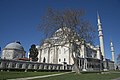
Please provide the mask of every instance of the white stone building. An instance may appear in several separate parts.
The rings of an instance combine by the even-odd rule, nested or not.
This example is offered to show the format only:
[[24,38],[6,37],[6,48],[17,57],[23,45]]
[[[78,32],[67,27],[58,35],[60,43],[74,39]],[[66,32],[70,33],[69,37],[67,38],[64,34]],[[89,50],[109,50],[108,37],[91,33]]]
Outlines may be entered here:
[[[70,46],[71,45],[73,45],[69,42],[67,40],[65,44],[65,41],[63,41],[67,39],[64,39],[68,37],[62,36],[64,38],[61,40],[59,39],[60,35],[58,34],[62,34],[63,35],[61,31],[61,29],[60,29],[56,31],[54,35],[50,38],[46,39],[43,43],[38,49],[39,53],[38,58],[38,62],[44,63],[43,62],[47,63],[58,64],[62,64],[73,65],[74,63],[72,56],[72,52],[71,52],[72,50]],[[79,46],[77,47],[79,51],[78,55],[79,59],[78,57],[79,62],[78,64],[81,69],[87,69],[87,67],[93,67],[94,65],[94,68],[99,69],[100,69],[100,68],[101,52],[99,46],[96,47],[88,43],[86,43],[83,39],[82,42],[79,42],[76,38],[75,43]],[[69,28],[64,28],[67,29]],[[65,45],[62,45],[63,44]]]
[[[65,62],[70,65],[72,65],[74,63],[71,55],[72,55],[70,48],[70,43],[66,43],[64,46],[58,45],[60,44],[51,45],[51,44],[47,42],[48,38],[46,41],[44,41],[43,45],[38,48],[39,52],[38,58],[39,58],[38,62],[43,62],[45,58],[45,62],[47,63],[62,64],[64,63],[62,62]],[[81,58],[90,57],[88,58],[100,59],[100,51],[99,46],[95,47],[92,45],[88,43],[85,43],[83,40],[82,44],[79,49],[80,51],[79,57]],[[52,38],[53,40],[54,42],[54,37]],[[77,40],[76,42],[78,43]]]
[[20,43],[16,42],[11,42],[13,43],[10,43],[7,45],[5,47],[2,51],[2,59],[12,59],[21,58],[25,57],[25,53],[24,49]]

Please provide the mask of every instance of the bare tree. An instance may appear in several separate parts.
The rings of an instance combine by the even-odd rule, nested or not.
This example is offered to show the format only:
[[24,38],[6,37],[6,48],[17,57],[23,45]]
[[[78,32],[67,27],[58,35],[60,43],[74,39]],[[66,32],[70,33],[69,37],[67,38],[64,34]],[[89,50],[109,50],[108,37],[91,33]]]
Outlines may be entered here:
[[[59,45],[63,46],[66,42],[69,42],[70,43],[70,47],[69,47],[72,53],[72,57],[74,62],[74,68],[77,73],[80,73],[80,70],[78,66],[78,57],[80,53],[80,51],[78,47],[82,44],[82,40],[86,40],[84,41],[92,43],[93,41],[94,30],[93,28],[88,21],[84,20],[83,17],[85,13],[84,10],[76,9],[71,9],[57,10],[50,8],[49,8],[46,13],[45,16],[43,16],[40,27],[40,30],[45,33],[46,37],[52,37],[56,30],[61,29],[61,31],[62,35],[61,33],[53,44],[50,40],[48,42],[52,44],[53,45],[57,42],[62,41],[63,43]],[[78,45],[76,42],[77,40],[79,43]]]

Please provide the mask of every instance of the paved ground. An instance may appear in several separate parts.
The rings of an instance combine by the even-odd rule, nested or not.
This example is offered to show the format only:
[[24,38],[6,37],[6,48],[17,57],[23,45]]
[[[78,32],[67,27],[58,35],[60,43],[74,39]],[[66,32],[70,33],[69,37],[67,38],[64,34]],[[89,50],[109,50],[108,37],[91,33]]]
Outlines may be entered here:
[[111,79],[114,80],[120,80],[120,78],[115,78],[117,79]]
[[66,72],[64,73],[54,74],[41,76],[30,77],[22,78],[10,79],[6,79],[9,80],[28,80],[32,79],[41,78],[49,77],[61,75],[70,73],[72,72]]
[[[120,76],[119,78],[113,79],[111,80],[120,80]],[[120,72],[110,72],[113,73],[119,73],[120,75]]]

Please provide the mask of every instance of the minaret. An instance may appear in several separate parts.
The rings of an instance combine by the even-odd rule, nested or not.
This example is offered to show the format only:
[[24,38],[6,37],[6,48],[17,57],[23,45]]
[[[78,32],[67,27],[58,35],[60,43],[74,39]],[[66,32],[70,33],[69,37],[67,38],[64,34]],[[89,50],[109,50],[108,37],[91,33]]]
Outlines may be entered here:
[[114,47],[111,39],[110,44],[110,45],[112,56],[112,61],[115,61],[114,56]]
[[99,35],[100,47],[102,54],[104,60],[105,60],[104,49],[104,43],[102,30],[102,26],[100,21],[100,17],[98,13],[97,12],[98,24],[98,29]]

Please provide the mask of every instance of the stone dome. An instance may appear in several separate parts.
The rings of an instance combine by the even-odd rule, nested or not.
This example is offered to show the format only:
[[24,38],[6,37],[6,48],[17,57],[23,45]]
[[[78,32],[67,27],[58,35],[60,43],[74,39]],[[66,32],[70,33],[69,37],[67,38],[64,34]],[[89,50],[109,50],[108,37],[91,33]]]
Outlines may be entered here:
[[39,49],[40,47],[41,46],[37,45],[36,48]]
[[25,49],[21,46],[22,45],[16,42],[11,42],[13,43],[9,43],[8,46],[7,44],[5,48],[8,49],[14,49],[23,50]]

